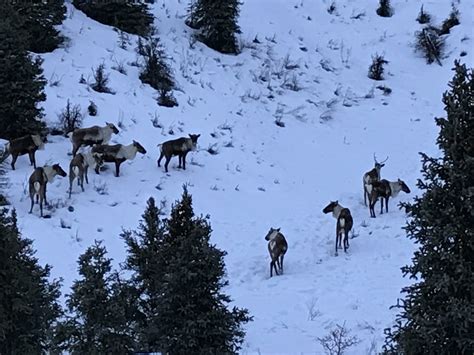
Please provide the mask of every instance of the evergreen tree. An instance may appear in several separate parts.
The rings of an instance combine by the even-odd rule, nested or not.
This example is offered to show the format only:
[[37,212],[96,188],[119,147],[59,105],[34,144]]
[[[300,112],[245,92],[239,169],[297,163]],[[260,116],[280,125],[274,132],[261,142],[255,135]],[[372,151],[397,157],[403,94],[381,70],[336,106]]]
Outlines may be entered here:
[[133,288],[121,279],[117,272],[112,272],[111,261],[106,255],[106,249],[101,243],[96,241],[79,259],[79,273],[82,278],[75,281],[72,287],[72,293],[68,296],[67,305],[71,316],[62,324],[60,338],[63,343],[63,347],[72,354],[127,354],[135,348],[134,327],[135,292]]
[[159,42],[158,38],[149,37],[144,45],[140,37],[137,50],[143,57],[143,65],[142,65],[139,77],[143,83],[148,84],[159,92],[158,104],[162,106],[172,107],[177,105],[176,101],[172,95],[172,91],[175,85],[171,70],[166,61],[166,57],[163,49]]
[[0,215],[0,354],[40,354],[50,350],[56,321],[62,312],[58,303],[60,285],[58,281],[49,281],[50,272],[51,268],[47,265],[43,267],[38,264],[38,260],[34,256],[35,252],[32,247],[32,241],[21,236],[17,227],[16,213],[14,209],[10,216],[5,209],[1,209]]
[[48,0],[44,1],[21,1],[11,2],[20,15],[21,19],[21,28],[26,35],[26,48],[30,51],[37,53],[51,52],[55,49],[63,42],[64,38],[54,26],[61,24],[65,17],[66,8],[64,4],[64,0]]
[[141,296],[139,302],[139,308],[137,316],[140,350],[150,352],[159,348],[159,344],[157,336],[157,330],[160,326],[157,319],[157,307],[163,281],[163,273],[160,268],[164,261],[158,259],[164,255],[158,252],[162,245],[164,234],[163,225],[159,218],[159,211],[153,198],[149,198],[147,202],[147,207],[142,217],[137,231],[125,231],[122,235],[128,248],[128,254],[125,267],[133,272],[133,276],[132,281]]
[[[223,279],[225,272],[224,258],[225,253],[209,243],[211,228],[206,218],[195,218],[193,210],[191,197],[185,188],[180,202],[173,206],[170,219],[165,221],[164,226],[166,233],[160,236],[161,240],[155,244],[159,246],[155,253],[154,270],[157,274],[153,277],[154,286],[158,292],[153,296],[156,301],[152,327],[148,331],[153,332],[156,348],[148,350],[172,354],[235,353],[239,350],[245,333],[241,325],[251,320],[246,309],[239,309],[235,307],[231,310],[226,308],[231,299],[220,291],[229,283]],[[157,220],[156,209],[153,210],[153,221]],[[158,230],[155,226],[151,230]]]
[[141,36],[146,36],[151,33],[154,17],[149,12],[147,4],[130,1],[114,1],[92,0],[73,0],[73,5],[78,9],[82,11],[91,18],[101,23],[115,27],[123,31]]
[[424,191],[423,196],[415,198],[414,203],[404,205],[410,217],[406,229],[408,237],[414,240],[420,247],[413,257],[413,264],[402,269],[404,273],[416,281],[402,290],[407,296],[400,306],[401,312],[397,318],[395,328],[387,331],[388,336],[385,351],[390,354],[474,354],[474,157],[474,75],[473,70],[455,61],[455,74],[449,85],[450,89],[443,96],[447,117],[435,119],[440,131],[437,142],[442,154],[442,158],[434,158],[422,155],[424,181],[418,180],[418,187]]
[[238,54],[238,49],[236,37],[236,33],[240,33],[240,29],[237,23],[240,2],[237,0],[197,0],[189,9],[188,18],[186,22],[193,28],[199,29],[198,39],[211,48],[222,53],[234,54]]
[[45,80],[42,74],[41,61],[39,57],[32,59],[25,48],[26,38],[24,33],[18,26],[21,22],[18,13],[7,3],[3,1],[0,5],[0,128],[0,138],[5,139],[16,138],[29,133],[39,133],[46,127],[40,120],[43,116],[41,108],[37,107],[38,103],[46,99],[44,92]]

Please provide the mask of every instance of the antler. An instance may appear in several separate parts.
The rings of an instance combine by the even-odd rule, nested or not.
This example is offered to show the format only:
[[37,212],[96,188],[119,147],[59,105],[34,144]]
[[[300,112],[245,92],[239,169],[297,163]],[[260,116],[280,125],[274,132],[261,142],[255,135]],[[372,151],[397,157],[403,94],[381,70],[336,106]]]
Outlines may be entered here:
[[374,161],[377,165],[377,163],[382,164],[386,162],[389,158],[389,156],[387,156],[385,160],[384,160],[380,162],[381,163],[377,162],[376,156],[374,151],[373,157],[374,155]]

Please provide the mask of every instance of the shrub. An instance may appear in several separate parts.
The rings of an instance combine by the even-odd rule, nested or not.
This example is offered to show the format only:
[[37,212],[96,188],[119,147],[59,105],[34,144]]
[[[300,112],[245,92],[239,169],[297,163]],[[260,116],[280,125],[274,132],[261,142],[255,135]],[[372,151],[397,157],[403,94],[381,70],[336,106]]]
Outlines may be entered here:
[[453,4],[452,6],[452,10],[448,18],[444,20],[441,26],[440,33],[438,34],[442,35],[450,33],[450,29],[455,26],[460,24],[459,17],[459,11]]
[[416,42],[415,49],[423,53],[429,65],[435,61],[441,66],[441,57],[444,53],[445,43],[443,38],[439,34],[439,30],[433,26],[427,26],[420,31],[416,32]]
[[92,89],[98,92],[103,93],[112,93],[112,91],[107,86],[107,85],[109,81],[109,75],[105,73],[105,66],[104,64],[100,64],[94,71],[94,75],[95,83],[91,85]]
[[431,20],[431,15],[424,11],[423,5],[422,4],[420,11],[416,20],[421,24],[425,24],[430,22]]
[[372,56],[372,63],[369,68],[368,76],[370,79],[377,80],[382,80],[384,79],[383,75],[384,69],[383,65],[388,63],[388,61],[384,59],[383,55],[379,55],[377,54],[374,56]]
[[88,110],[89,116],[96,116],[97,114],[97,105],[92,101],[90,101],[90,103],[88,107]]
[[69,98],[67,104],[63,111],[58,115],[59,119],[60,126],[65,136],[76,129],[81,127],[83,118],[81,111],[80,105],[71,105]]
[[390,0],[380,0],[379,3],[379,7],[376,11],[377,14],[382,17],[391,17],[393,14],[393,10],[390,3]]

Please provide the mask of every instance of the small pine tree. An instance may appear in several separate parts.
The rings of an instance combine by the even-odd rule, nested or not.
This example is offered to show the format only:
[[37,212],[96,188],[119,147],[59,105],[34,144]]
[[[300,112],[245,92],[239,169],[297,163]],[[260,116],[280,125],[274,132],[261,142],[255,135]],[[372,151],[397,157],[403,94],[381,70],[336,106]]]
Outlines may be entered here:
[[199,28],[199,33],[197,38],[209,47],[222,53],[231,54],[237,54],[238,50],[236,34],[241,32],[237,22],[240,3],[238,0],[197,0],[189,9],[190,11],[187,22],[194,28]]
[[384,68],[383,66],[389,62],[383,58],[385,56],[376,54],[375,56],[372,56],[372,63],[369,68],[368,76],[370,79],[377,80],[379,81],[384,79],[383,72],[384,74]]
[[10,216],[5,209],[0,209],[0,310],[0,354],[42,354],[52,349],[52,338],[56,321],[62,312],[58,301],[60,294],[60,285],[58,280],[49,281],[51,267],[47,265],[43,267],[39,265],[32,245],[32,241],[21,236],[17,226],[16,214],[14,210]]
[[416,20],[421,24],[426,24],[430,22],[431,20],[431,15],[428,13],[424,11],[423,5],[422,4],[420,11]]
[[426,59],[428,64],[432,64],[435,60],[439,65],[442,65],[441,58],[444,53],[445,43],[444,38],[439,35],[439,31],[436,27],[432,26],[428,26],[419,31],[415,33],[416,39],[415,49],[420,52],[422,52]]
[[104,64],[100,64],[93,72],[94,77],[95,81],[91,86],[93,90],[94,90],[101,93],[112,93],[111,89],[107,86],[109,81],[109,75],[105,73],[105,66]]
[[379,7],[376,11],[377,14],[382,17],[389,17],[393,16],[393,10],[390,3],[390,0],[379,0]]
[[418,187],[425,193],[420,197],[416,197],[414,203],[403,204],[411,218],[405,228],[409,238],[415,240],[419,248],[412,260],[413,264],[402,269],[404,274],[415,280],[412,285],[404,288],[405,298],[399,307],[401,311],[396,320],[396,324],[393,329],[387,329],[387,340],[384,351],[389,354],[474,354],[474,299],[474,220],[473,216],[474,196],[474,122],[473,115],[474,89],[474,71],[455,61],[455,75],[449,84],[450,90],[444,93],[443,98],[447,118],[436,118],[436,123],[440,128],[437,143],[441,151],[441,158],[432,158],[422,153],[422,169],[424,180],[418,180]]
[[159,42],[159,39],[150,37],[144,45],[140,37],[138,43],[137,52],[141,54],[143,59],[143,63],[139,77],[143,83],[148,84],[159,92],[158,103],[161,106],[172,107],[178,105],[172,94],[172,91],[175,85],[171,70],[166,61],[166,57],[163,49]]
[[19,26],[21,21],[16,12],[7,2],[1,2],[0,7],[2,14],[0,18],[0,133],[0,139],[10,139],[33,133],[43,133],[46,125],[39,120],[43,117],[43,110],[38,107],[38,103],[46,99],[44,92],[46,81],[42,75],[42,70],[41,66],[42,60],[38,57],[34,59],[29,55],[25,47],[26,36]]
[[90,101],[90,103],[88,107],[88,112],[89,116],[96,116],[98,112],[98,109],[96,104],[92,101]]
[[67,320],[61,325],[61,339],[64,345],[64,349],[74,354],[124,354],[132,352],[135,347],[133,328],[134,302],[135,298],[133,288],[123,282],[116,272],[112,272],[111,259],[107,258],[106,248],[96,240],[94,245],[88,248],[84,254],[80,256],[78,263],[81,279],[75,281],[72,287],[72,292],[67,298],[67,304],[70,314]]
[[452,3],[452,9],[448,18],[443,21],[439,34],[442,35],[449,34],[451,28],[460,24],[459,17],[459,10]]
[[192,206],[192,199],[185,188],[180,202],[173,206],[170,219],[165,221],[166,232],[156,254],[156,269],[159,273],[159,292],[156,297],[154,337],[159,345],[154,351],[189,354],[206,353],[235,353],[239,350],[245,333],[241,325],[251,320],[246,309],[239,309],[235,307],[231,310],[226,308],[231,299],[220,291],[229,283],[223,279],[225,272],[224,258],[225,253],[209,243],[211,228],[206,218],[195,218]]
[[60,33],[54,26],[61,24],[65,17],[66,12],[66,8],[64,4],[64,0],[50,0],[46,1],[27,1],[29,2],[19,1],[11,2],[19,14],[21,19],[21,27],[27,35],[26,49],[38,53],[50,52],[57,48],[64,41],[64,37]]

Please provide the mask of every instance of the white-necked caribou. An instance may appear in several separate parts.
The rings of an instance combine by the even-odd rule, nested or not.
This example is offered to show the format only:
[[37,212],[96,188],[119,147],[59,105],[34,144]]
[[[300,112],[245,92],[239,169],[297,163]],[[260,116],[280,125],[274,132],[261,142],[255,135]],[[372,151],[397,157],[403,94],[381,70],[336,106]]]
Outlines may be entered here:
[[102,127],[98,126],[94,126],[87,128],[82,128],[74,130],[71,136],[71,139],[73,147],[72,153],[74,157],[79,149],[82,145],[88,146],[92,146],[98,144],[108,144],[111,138],[112,134],[118,134],[119,131],[115,125],[111,123],[106,123],[106,125]]
[[47,206],[48,202],[46,196],[46,191],[47,183],[51,183],[57,175],[64,177],[68,174],[63,170],[59,164],[55,164],[51,166],[38,167],[34,170],[29,179],[29,194],[31,201],[31,207],[29,213],[32,213],[33,208],[34,204],[34,198],[36,194],[36,202],[40,204],[41,217],[43,217],[43,200]]
[[371,191],[369,197],[369,207],[370,217],[375,218],[375,204],[380,197],[381,209],[381,214],[383,214],[383,202],[385,199],[385,206],[387,214],[388,212],[388,202],[390,197],[396,197],[401,190],[406,193],[410,193],[410,189],[408,187],[405,182],[399,179],[396,181],[390,181],[383,179],[379,181],[372,182],[371,187]]
[[[97,145],[92,148],[91,153],[94,155],[99,155],[104,163],[106,162],[111,163],[115,163],[116,170],[115,172],[115,176],[118,177],[120,173],[120,166],[124,161],[129,160],[133,160],[137,153],[146,154],[146,150],[141,144],[134,140],[132,144],[126,145],[119,144],[113,145]],[[100,167],[97,164],[95,170],[98,175]]]
[[350,210],[346,208],[339,204],[337,200],[336,201],[332,201],[323,209],[323,213],[327,214],[332,212],[333,217],[337,220],[336,225],[336,236],[335,255],[338,256],[338,247],[342,249],[341,241],[343,240],[344,253],[349,247],[349,232],[353,226],[353,219]]
[[380,162],[377,161],[375,153],[374,154],[374,168],[367,172],[363,175],[363,181],[364,203],[366,207],[367,205],[367,199],[369,198],[370,194],[371,186],[372,182],[381,180],[381,168],[385,166],[384,162],[385,163],[388,159],[388,155],[387,157],[384,161]]
[[159,168],[160,167],[160,163],[163,157],[167,158],[166,159],[165,166],[165,171],[168,172],[168,166],[170,161],[173,156],[178,156],[179,160],[179,164],[178,168],[181,168],[181,164],[184,171],[186,168],[186,155],[191,151],[195,151],[197,148],[197,141],[201,134],[189,134],[189,138],[183,137],[173,140],[167,141],[157,146],[160,147],[160,156],[157,162]]
[[268,248],[271,259],[270,266],[270,277],[274,276],[273,275],[273,270],[275,270],[276,275],[279,275],[278,269],[282,275],[283,273],[283,264],[284,256],[288,249],[288,245],[284,235],[280,232],[280,228],[275,229],[271,227],[265,238],[268,242]]

